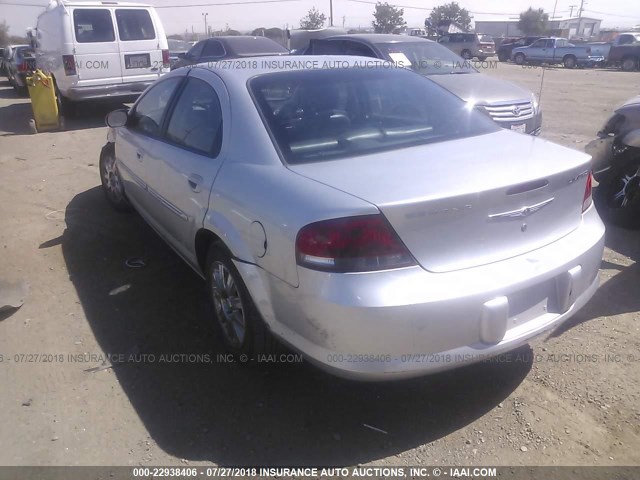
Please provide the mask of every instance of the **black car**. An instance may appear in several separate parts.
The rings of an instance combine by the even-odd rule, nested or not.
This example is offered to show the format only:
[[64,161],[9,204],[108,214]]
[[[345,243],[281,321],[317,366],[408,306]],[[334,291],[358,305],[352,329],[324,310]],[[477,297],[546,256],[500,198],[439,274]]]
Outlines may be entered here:
[[226,59],[250,57],[270,55],[286,55],[290,53],[286,48],[274,41],[266,37],[258,36],[220,36],[206,39],[197,43],[184,54],[180,54],[177,60],[171,67],[172,70],[181,67],[200,63],[217,61]]
[[509,61],[513,49],[519,47],[528,46],[537,40],[545,37],[537,36],[525,36],[527,37],[522,37],[510,42],[503,43],[498,47],[497,52],[498,57],[499,61],[504,62]]

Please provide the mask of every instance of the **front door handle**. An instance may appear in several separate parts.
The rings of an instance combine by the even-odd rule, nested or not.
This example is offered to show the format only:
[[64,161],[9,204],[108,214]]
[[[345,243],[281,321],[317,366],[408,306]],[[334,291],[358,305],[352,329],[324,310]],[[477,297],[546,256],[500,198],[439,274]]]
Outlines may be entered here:
[[136,156],[139,161],[142,161],[143,155],[143,153],[139,151],[136,151]]
[[203,182],[203,178],[199,175],[195,174],[191,174],[188,178],[188,183],[190,188],[193,192],[198,193],[201,191],[201,186]]

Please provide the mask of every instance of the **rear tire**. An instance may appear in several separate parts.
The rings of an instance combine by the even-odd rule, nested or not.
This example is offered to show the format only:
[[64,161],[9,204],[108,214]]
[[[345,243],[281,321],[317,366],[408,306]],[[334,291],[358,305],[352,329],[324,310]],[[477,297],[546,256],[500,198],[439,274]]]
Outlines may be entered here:
[[499,52],[498,55],[498,60],[501,62],[506,62],[509,60],[509,56],[504,52]]
[[569,55],[563,59],[563,63],[565,68],[572,69],[576,67],[577,63],[577,61],[575,57],[571,55]]
[[484,62],[488,57],[484,56],[479,56],[478,59],[480,62]]
[[216,326],[227,350],[234,355],[239,355],[241,363],[251,363],[254,355],[272,353],[276,351],[278,344],[262,319],[227,249],[220,243],[214,243],[210,248],[207,256],[206,269],[207,292],[213,306]]
[[619,227],[631,229],[640,229],[640,157],[636,157],[630,160],[623,161],[613,166],[611,170],[594,191],[594,200],[601,216],[608,222]]
[[636,58],[632,57],[627,57],[622,60],[622,62],[621,67],[623,71],[629,72],[637,70],[638,66],[638,61]]
[[464,49],[461,53],[462,58],[466,60],[470,60],[474,57],[473,56],[470,50]]
[[77,104],[62,95],[56,86],[55,90],[57,103],[58,107],[58,115],[61,117],[71,118],[75,116],[77,112]]
[[515,63],[518,65],[524,65],[526,61],[526,58],[524,54],[522,53],[517,53],[514,58]]
[[131,205],[128,200],[124,191],[124,185],[120,176],[115,159],[115,143],[107,143],[102,149],[100,156],[99,165],[100,177],[104,194],[111,206],[117,211],[125,213],[133,210]]

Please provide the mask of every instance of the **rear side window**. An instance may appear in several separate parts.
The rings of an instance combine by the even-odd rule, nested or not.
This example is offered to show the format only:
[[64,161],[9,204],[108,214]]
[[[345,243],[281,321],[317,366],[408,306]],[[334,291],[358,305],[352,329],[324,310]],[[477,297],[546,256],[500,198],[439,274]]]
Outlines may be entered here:
[[222,136],[222,112],[217,94],[208,84],[198,79],[190,78],[177,101],[169,122],[166,133],[167,140],[177,145],[206,155],[217,156],[221,148]]
[[111,42],[115,41],[115,37],[112,19],[110,10],[104,9],[74,9],[73,15],[74,21],[75,36],[78,43],[92,43]]
[[221,57],[225,55],[225,50],[223,46],[219,41],[214,40],[210,40],[205,43],[204,48],[202,53],[202,57]]
[[140,9],[117,9],[115,13],[118,26],[119,36],[120,40],[124,41],[145,40],[155,39],[155,30],[148,10]]
[[168,105],[177,87],[182,80],[182,77],[174,77],[157,83],[144,95],[136,105],[131,118],[130,128],[143,134],[155,137],[159,136],[164,115]]

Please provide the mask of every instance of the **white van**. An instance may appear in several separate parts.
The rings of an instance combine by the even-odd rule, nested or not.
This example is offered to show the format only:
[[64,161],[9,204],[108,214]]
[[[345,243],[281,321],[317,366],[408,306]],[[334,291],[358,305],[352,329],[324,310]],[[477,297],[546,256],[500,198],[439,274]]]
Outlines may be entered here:
[[161,75],[168,72],[170,67],[168,44],[163,26],[154,8],[148,5],[113,1],[97,1],[85,2],[79,1],[53,0],[38,18],[36,33],[36,66],[53,75],[62,113],[68,115],[73,114],[75,103],[95,99],[133,97],[138,95]]

